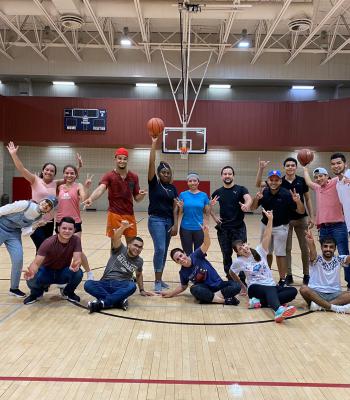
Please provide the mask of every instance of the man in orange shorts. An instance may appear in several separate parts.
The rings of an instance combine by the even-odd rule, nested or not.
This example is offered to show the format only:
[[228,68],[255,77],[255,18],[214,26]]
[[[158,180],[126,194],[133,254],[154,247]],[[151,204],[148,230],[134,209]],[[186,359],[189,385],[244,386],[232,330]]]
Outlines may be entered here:
[[104,193],[108,188],[108,199],[109,203],[107,221],[106,235],[113,238],[113,230],[121,226],[121,220],[126,220],[133,225],[123,232],[127,241],[137,235],[136,222],[133,207],[133,199],[137,202],[142,201],[147,193],[145,190],[140,190],[138,175],[132,172],[127,170],[128,156],[128,151],[124,148],[120,148],[115,151],[115,159],[116,167],[111,171],[104,174],[99,183],[99,185],[92,193],[89,198],[84,201],[84,205],[88,207]]

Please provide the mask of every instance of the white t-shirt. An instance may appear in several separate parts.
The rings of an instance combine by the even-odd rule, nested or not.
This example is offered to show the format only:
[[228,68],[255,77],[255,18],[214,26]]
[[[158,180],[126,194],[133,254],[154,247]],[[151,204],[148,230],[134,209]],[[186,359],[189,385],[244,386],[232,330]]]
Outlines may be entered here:
[[247,284],[248,287],[253,284],[256,284],[268,286],[277,286],[272,276],[272,273],[268,265],[266,257],[267,253],[260,244],[256,249],[261,258],[261,261],[255,261],[252,255],[249,257],[238,256],[236,260],[232,264],[230,269],[237,274],[242,270],[246,274]]
[[308,286],[312,289],[316,290],[322,293],[332,293],[336,292],[341,291],[340,274],[339,269],[345,264],[344,262],[347,257],[346,255],[334,256],[330,261],[326,261],[321,255],[318,255],[315,261],[310,263],[310,278]]
[[[339,199],[342,205],[346,224],[348,232],[350,232],[350,185],[346,184],[342,181],[337,181],[336,187],[338,194]],[[347,169],[344,174],[345,177],[350,179],[350,169]]]

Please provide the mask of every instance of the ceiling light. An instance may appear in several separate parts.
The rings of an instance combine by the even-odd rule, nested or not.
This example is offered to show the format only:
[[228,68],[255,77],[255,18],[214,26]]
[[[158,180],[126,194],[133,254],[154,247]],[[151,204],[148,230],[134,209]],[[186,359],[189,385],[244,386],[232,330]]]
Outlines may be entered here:
[[242,40],[238,43],[238,47],[241,48],[248,48],[250,47],[250,43],[249,41],[245,39],[246,40]]
[[123,30],[123,34],[121,38],[120,43],[123,46],[131,46],[132,42],[130,38],[129,37],[129,32],[128,27],[124,27]]
[[231,85],[229,84],[211,84],[210,83],[209,88],[218,89],[230,89],[231,87]]
[[74,86],[75,84],[75,82],[71,81],[53,81],[53,83],[52,81],[53,85],[59,85]]
[[2,84],[2,81],[0,79],[0,84]]
[[136,86],[139,87],[157,87],[157,83],[136,83]]
[[294,85],[293,84],[292,89],[301,90],[313,90],[314,88],[314,86],[310,85]]

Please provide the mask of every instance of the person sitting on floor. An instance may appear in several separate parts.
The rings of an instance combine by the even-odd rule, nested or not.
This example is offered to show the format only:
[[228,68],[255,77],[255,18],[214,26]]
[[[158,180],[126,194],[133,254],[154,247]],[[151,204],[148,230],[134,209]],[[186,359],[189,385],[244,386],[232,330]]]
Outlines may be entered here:
[[332,311],[340,313],[350,313],[350,291],[341,291],[340,272],[341,267],[350,268],[347,266],[350,262],[350,255],[341,255],[335,256],[336,244],[335,240],[331,237],[321,238],[320,242],[321,246],[322,255],[317,254],[315,242],[311,231],[309,229],[306,234],[306,239],[309,247],[310,255],[310,278],[309,285],[300,287],[300,293],[310,307],[310,311],[319,311],[323,310]]
[[185,254],[184,250],[177,248],[172,249],[170,254],[173,261],[182,266],[179,272],[180,278],[180,285],[170,291],[162,292],[162,297],[167,298],[173,297],[181,293],[186,290],[190,281],[194,283],[190,289],[191,293],[196,299],[202,303],[214,303],[230,305],[239,305],[239,300],[235,297],[240,291],[240,285],[233,281],[223,281],[212,265],[206,258],[206,254],[210,246],[209,230],[207,226],[203,226],[204,240],[201,246],[188,256]]
[[143,260],[140,256],[143,246],[143,240],[139,237],[129,238],[126,246],[121,242],[121,238],[125,230],[130,228],[133,225],[126,220],[122,220],[120,227],[114,230],[112,241],[112,253],[108,262],[101,280],[97,281],[91,280],[85,282],[84,288],[86,292],[96,298],[96,300],[88,302],[88,308],[90,313],[102,311],[102,309],[115,308],[121,308],[126,311],[128,307],[128,297],[132,295],[136,290],[136,285],[133,279],[134,274],[136,271],[136,280],[141,296],[154,296],[153,292],[144,291],[143,276]]

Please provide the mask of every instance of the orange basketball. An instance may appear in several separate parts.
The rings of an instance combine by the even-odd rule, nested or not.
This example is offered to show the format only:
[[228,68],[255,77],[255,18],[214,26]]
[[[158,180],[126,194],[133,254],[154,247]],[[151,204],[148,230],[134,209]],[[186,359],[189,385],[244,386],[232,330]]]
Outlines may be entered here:
[[163,131],[165,126],[163,120],[159,118],[153,117],[155,118],[151,118],[147,123],[147,128],[150,136],[154,138],[158,137]]
[[298,151],[297,158],[301,165],[304,166],[308,165],[309,163],[313,161],[314,157],[314,153],[311,150],[307,149],[302,149]]

